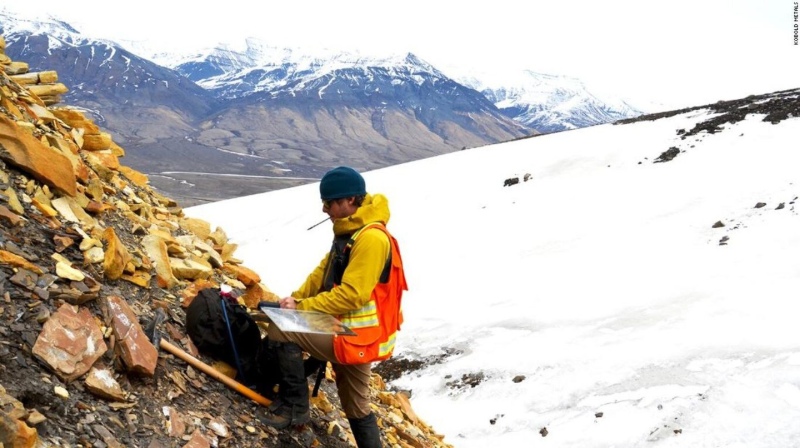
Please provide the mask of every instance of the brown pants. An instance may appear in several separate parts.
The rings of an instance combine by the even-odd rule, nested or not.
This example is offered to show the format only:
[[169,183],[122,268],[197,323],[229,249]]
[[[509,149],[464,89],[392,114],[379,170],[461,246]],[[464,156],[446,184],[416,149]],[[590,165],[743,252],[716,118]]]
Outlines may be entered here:
[[338,363],[333,348],[333,335],[289,332],[283,332],[275,325],[269,325],[268,336],[271,341],[296,343],[305,351],[315,358],[331,362],[336,378],[337,388],[343,411],[348,418],[361,418],[371,414],[369,384],[371,373],[371,363],[364,364],[346,365]]

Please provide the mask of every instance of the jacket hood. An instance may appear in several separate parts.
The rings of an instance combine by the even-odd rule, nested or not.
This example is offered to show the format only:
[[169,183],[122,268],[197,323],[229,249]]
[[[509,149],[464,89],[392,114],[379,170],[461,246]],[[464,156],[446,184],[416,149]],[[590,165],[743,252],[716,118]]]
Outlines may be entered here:
[[390,212],[387,198],[381,194],[377,194],[373,195],[367,194],[362,204],[353,215],[345,218],[335,220],[333,224],[334,235],[350,234],[370,223],[379,222],[385,225],[389,222]]

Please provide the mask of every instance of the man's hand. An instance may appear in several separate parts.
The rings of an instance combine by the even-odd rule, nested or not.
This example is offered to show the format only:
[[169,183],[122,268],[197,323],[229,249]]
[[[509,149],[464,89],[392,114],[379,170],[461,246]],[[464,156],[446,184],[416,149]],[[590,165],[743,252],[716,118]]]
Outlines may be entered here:
[[280,307],[283,309],[296,309],[296,303],[297,303],[294,297],[286,297],[280,300]]

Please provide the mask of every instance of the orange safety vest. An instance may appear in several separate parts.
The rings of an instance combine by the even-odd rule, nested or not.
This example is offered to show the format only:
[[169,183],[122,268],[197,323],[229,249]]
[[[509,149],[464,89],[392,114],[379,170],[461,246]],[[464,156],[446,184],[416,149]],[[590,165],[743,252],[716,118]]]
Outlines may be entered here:
[[403,321],[401,302],[403,291],[408,290],[401,257],[397,241],[388,231],[385,226],[379,223],[371,223],[358,230],[342,248],[334,243],[325,281],[334,287],[338,286],[349,258],[349,251],[358,236],[365,230],[372,227],[382,230],[390,240],[391,252],[380,280],[373,290],[369,301],[361,308],[336,317],[345,325],[355,332],[357,336],[334,336],[333,347],[337,360],[342,364],[361,364],[388,359],[392,354],[395,344],[396,334]]

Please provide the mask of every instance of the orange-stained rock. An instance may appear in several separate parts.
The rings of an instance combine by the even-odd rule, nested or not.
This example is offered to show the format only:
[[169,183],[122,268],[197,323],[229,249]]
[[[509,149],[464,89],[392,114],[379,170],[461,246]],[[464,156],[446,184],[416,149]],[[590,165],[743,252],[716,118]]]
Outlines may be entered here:
[[227,264],[223,267],[223,271],[227,272],[235,276],[237,280],[241,281],[244,285],[248,286],[256,284],[260,282],[261,280],[260,276],[255,272],[250,269],[240,265]]
[[90,201],[85,208],[86,211],[93,214],[100,214],[106,211],[115,209],[116,208],[112,205],[95,201]]
[[26,424],[25,420],[29,418],[29,414],[22,403],[15,398],[7,394],[4,388],[0,385],[0,447],[27,448],[37,446],[38,435],[36,430],[30,427]]
[[105,299],[111,319],[111,325],[117,340],[116,348],[129,371],[142,375],[153,376],[158,356],[157,350],[150,341],[139,323],[137,316],[124,299],[117,296],[110,296]]
[[[137,285],[145,288],[150,286],[150,281],[152,276],[147,272],[140,270],[135,270],[135,273],[128,275],[126,274],[119,277],[123,280],[125,280]],[[160,285],[159,285],[159,287],[165,287]]]
[[71,196],[76,195],[76,179],[71,162],[60,152],[44,145],[38,140],[23,130],[12,121],[4,115],[0,114],[0,159],[12,164],[29,173],[44,184],[51,186]]
[[88,161],[91,159],[90,163],[93,167],[99,164],[111,170],[118,170],[120,167],[120,163],[118,157],[109,151],[105,150],[84,154]]
[[96,201],[102,201],[104,193],[103,189],[103,185],[101,180],[97,178],[94,178],[89,180],[87,184],[86,192],[90,198]]
[[82,149],[86,151],[99,151],[109,149],[111,145],[112,141],[111,135],[105,132],[101,132],[97,133],[85,133],[83,137],[84,143]]
[[259,283],[248,286],[244,294],[240,298],[248,308],[254,309],[257,308],[260,301],[270,301],[275,302],[280,301],[280,297],[272,292],[264,285]]
[[21,203],[17,195],[15,190],[11,187],[2,192],[8,197],[8,204],[13,212],[19,215],[24,215],[24,208]]
[[85,161],[91,169],[98,177],[106,182],[111,182],[117,172],[107,167],[96,157],[92,156],[92,154],[84,152]]
[[46,321],[41,332],[31,352],[47,365],[61,378],[66,381],[71,381],[85,374],[95,362],[107,349],[102,333],[91,313],[87,309],[64,304]]
[[18,107],[4,96],[0,95],[0,106],[7,110],[16,120],[23,120],[24,116]]
[[192,238],[191,245],[193,245],[195,249],[199,250],[205,254],[204,256],[211,265],[216,268],[221,268],[224,264],[224,262],[221,255],[210,245],[204,242],[199,240],[199,238]]
[[192,283],[186,288],[181,292],[182,301],[181,306],[185,308],[192,302],[199,292],[200,290],[208,288],[215,288],[219,286],[215,282],[205,279],[198,279]]
[[417,424],[419,420],[411,405],[408,393],[403,391],[399,391],[401,392],[396,393],[395,397],[401,409],[412,423]]
[[170,266],[175,277],[179,279],[186,279],[190,280],[203,279],[207,279],[213,275],[214,271],[211,265],[206,261],[196,256],[190,255],[189,258],[183,259],[170,257]]
[[131,261],[132,257],[121,241],[120,241],[112,227],[108,227],[103,233],[103,238],[106,242],[105,256],[103,266],[106,278],[114,280],[121,277],[127,264]]
[[148,185],[149,181],[148,176],[127,166],[120,166],[119,171],[123,176],[132,182],[136,185],[143,188]]
[[69,92],[69,89],[62,83],[54,83],[52,84],[37,84],[26,86],[26,87],[30,94],[34,95],[43,99],[46,97],[56,97],[61,94]]
[[1,69],[9,75],[14,75],[21,74],[25,73],[29,71],[29,64],[24,62],[12,61],[11,63],[4,65]]
[[51,205],[68,221],[81,223],[84,228],[92,228],[97,224],[95,219],[89,215],[79,203],[78,198],[86,198],[79,194],[74,197],[66,197],[57,198],[51,201]]
[[83,129],[84,133],[95,134],[99,134],[101,129],[90,119],[86,117],[83,113],[75,109],[51,108],[51,112],[57,117],[73,128]]
[[40,211],[44,216],[52,218],[57,216],[60,214],[53,208],[47,203],[42,201],[38,198],[33,198],[32,203],[36,209]]
[[79,149],[76,143],[70,140],[51,135],[48,135],[47,138],[52,148],[57,149],[66,157],[68,158],[73,166],[74,173],[77,179],[84,183],[88,181],[90,176],[89,169],[78,154]]
[[164,288],[171,288],[178,283],[178,279],[174,276],[167,251],[167,247],[164,239],[156,235],[148,235],[141,239],[142,247],[153,265],[155,266],[158,286]]
[[51,70],[42,71],[37,73],[39,79],[39,83],[46,84],[50,84],[57,83],[58,77],[57,71]]
[[14,267],[21,267],[39,274],[43,273],[42,269],[20,256],[4,250],[0,250],[0,264],[8,265]]
[[49,123],[57,119],[52,113],[51,113],[47,107],[41,105],[35,104],[28,105],[28,110],[33,114],[35,118],[42,122]]
[[0,410],[11,418],[16,420],[25,418],[28,413],[22,403],[12,396],[8,395],[4,387],[0,384]]
[[231,260],[235,251],[238,247],[238,245],[233,243],[226,243],[222,245],[219,251],[222,258],[225,263]]
[[179,222],[181,228],[197,235],[201,240],[205,240],[211,232],[209,223],[203,220],[196,218],[183,218]]
[[110,150],[115,156],[119,157],[123,157],[125,156],[125,152],[124,148],[120,147],[119,145],[112,141],[110,146]]
[[209,234],[208,238],[210,238],[216,246],[220,247],[227,243],[228,239],[227,235],[221,227],[217,227],[213,233]]
[[38,434],[35,428],[30,428],[24,421],[12,419],[0,412],[0,446],[11,448],[32,448],[38,445]]

